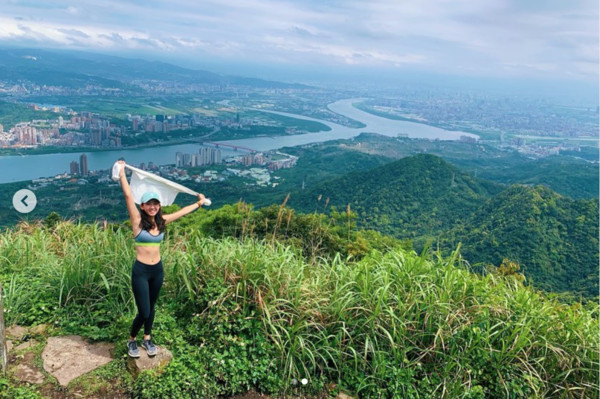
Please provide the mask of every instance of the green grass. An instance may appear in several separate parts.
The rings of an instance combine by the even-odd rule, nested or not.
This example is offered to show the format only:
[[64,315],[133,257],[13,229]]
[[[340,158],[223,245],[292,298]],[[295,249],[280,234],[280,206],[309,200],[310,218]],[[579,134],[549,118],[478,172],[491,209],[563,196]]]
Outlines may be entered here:
[[[482,277],[466,271],[457,251],[446,259],[433,252],[416,253],[398,248],[384,253],[373,251],[356,263],[338,257],[305,259],[300,249],[270,240],[204,238],[194,229],[173,227],[163,247],[166,280],[160,300],[154,334],[156,341],[174,351],[174,360],[162,374],[145,373],[128,388],[137,397],[157,398],[232,395],[253,388],[263,392],[302,395],[321,392],[334,385],[333,394],[340,388],[361,397],[452,398],[598,398],[598,308],[594,305],[564,305],[520,284],[518,279],[491,274]],[[24,223],[0,236],[0,278],[5,290],[6,323],[34,324],[52,322],[61,333],[79,333],[91,338],[112,341],[120,348],[134,313],[128,278],[134,254],[129,230],[123,226],[61,223],[52,228]],[[307,386],[292,382],[308,378]]]

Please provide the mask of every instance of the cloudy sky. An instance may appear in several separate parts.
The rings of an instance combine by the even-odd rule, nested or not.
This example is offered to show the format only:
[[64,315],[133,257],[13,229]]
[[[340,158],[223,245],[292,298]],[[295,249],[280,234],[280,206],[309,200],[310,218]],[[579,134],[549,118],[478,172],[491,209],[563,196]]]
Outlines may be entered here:
[[200,0],[0,0],[0,46],[19,46],[89,50],[112,53],[159,57],[205,65],[217,64],[242,65],[265,65],[291,68],[424,71],[466,76],[535,77],[570,79],[596,82],[598,78],[598,0],[415,0]]

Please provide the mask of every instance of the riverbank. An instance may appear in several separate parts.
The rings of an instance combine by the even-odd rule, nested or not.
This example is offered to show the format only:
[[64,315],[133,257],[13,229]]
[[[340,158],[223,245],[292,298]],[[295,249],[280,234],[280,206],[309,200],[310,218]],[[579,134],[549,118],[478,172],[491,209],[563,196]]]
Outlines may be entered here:
[[58,154],[75,153],[102,152],[122,150],[136,150],[140,149],[161,147],[175,145],[200,143],[207,140],[210,135],[200,137],[180,139],[175,139],[130,146],[114,147],[67,147],[53,146],[30,148],[4,148],[0,149],[0,156],[14,156],[37,155]]
[[[109,148],[51,148],[30,152],[16,152],[11,155],[0,156],[0,166],[5,172],[0,178],[0,183],[22,181],[58,175],[69,171],[71,162],[78,161],[81,154],[87,153],[88,170],[98,170],[109,169],[117,158],[125,158],[129,164],[153,163],[157,165],[174,163],[178,152],[187,153],[197,153],[199,142],[206,140],[208,136],[190,137],[156,143],[139,145],[135,147]],[[300,119],[313,120],[329,127],[331,130],[313,133],[255,137],[233,140],[218,139],[219,142],[238,148],[244,147],[259,151],[264,151],[341,139],[349,139],[357,136],[364,132],[371,132],[393,137],[422,138],[420,139],[457,141],[463,136],[479,137],[470,133],[455,131],[449,131],[419,123],[391,120],[375,116],[357,109],[351,104],[358,99],[347,99],[333,102],[328,106],[330,110],[344,116],[363,123],[366,127],[362,129],[349,127],[300,115],[280,113],[284,116]]]

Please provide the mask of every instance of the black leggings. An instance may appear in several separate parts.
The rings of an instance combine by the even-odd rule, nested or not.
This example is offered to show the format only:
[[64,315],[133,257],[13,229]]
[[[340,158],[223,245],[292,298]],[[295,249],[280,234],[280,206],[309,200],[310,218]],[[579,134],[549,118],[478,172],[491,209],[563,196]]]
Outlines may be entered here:
[[155,311],[155,306],[164,278],[163,266],[161,261],[154,265],[148,265],[136,260],[133,265],[132,274],[132,289],[137,307],[138,313],[133,321],[130,334],[134,338],[144,324],[144,335],[150,335],[153,323]]

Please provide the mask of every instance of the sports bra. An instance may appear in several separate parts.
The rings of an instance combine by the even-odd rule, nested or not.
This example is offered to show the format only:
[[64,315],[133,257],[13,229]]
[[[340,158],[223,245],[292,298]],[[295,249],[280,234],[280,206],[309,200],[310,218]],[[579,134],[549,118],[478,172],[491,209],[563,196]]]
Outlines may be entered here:
[[162,241],[164,236],[164,232],[160,232],[156,237],[146,230],[142,229],[138,235],[134,238],[136,246],[160,246],[161,241]]

